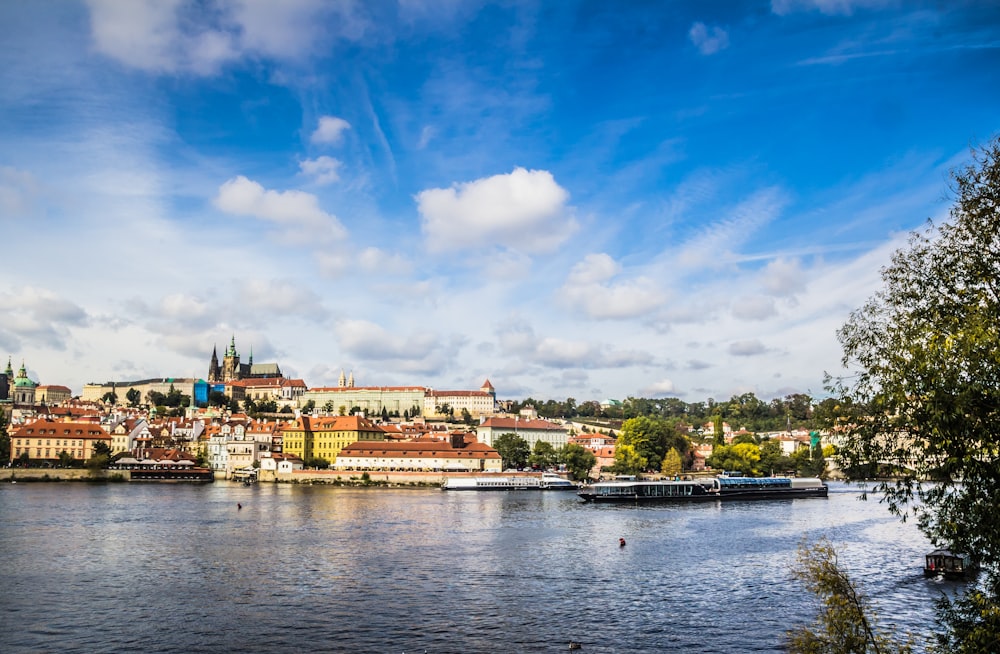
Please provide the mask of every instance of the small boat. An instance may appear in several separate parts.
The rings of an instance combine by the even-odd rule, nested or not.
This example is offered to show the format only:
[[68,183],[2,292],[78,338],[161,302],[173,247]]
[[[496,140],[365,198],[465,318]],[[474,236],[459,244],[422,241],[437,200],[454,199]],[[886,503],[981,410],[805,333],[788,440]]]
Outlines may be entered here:
[[968,554],[954,552],[947,549],[936,549],[925,556],[924,575],[929,576],[939,576],[949,579],[963,579],[977,572],[977,566]]
[[558,475],[559,474],[546,472],[542,474],[541,485],[541,490],[575,490],[579,487],[575,483]]

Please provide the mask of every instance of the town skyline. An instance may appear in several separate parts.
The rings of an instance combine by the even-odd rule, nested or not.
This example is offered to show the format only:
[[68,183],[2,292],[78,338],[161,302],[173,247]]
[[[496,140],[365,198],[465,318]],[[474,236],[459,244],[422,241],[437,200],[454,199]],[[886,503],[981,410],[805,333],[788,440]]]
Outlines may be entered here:
[[314,387],[336,386],[341,370],[352,371],[359,384],[473,389],[489,378],[503,398],[729,398],[749,391],[764,400],[799,393],[822,397],[824,373],[844,374],[836,331],[881,285],[879,272],[910,232],[949,215],[949,171],[969,160],[969,148],[1000,132],[1000,10],[985,3],[902,3],[879,0],[771,0],[612,6],[580,2],[336,3],[309,0],[283,5],[237,0],[204,3],[77,1],[0,4],[0,222],[7,261],[0,289],[0,351],[41,383],[69,386],[174,375],[204,379],[209,355],[235,335],[239,349]]

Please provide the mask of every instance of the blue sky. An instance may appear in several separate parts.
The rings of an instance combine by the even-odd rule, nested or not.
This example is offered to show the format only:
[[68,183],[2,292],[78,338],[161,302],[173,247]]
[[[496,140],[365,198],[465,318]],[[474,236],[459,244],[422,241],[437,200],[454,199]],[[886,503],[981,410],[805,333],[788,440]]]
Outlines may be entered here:
[[878,272],[909,231],[948,216],[948,173],[1000,129],[1000,13],[992,2],[921,3],[872,0],[778,0],[754,2],[498,2],[409,0],[361,2],[230,0],[0,3],[0,228],[6,262],[0,282],[0,350],[42,383],[69,385],[160,376],[205,376],[213,345],[223,349],[234,334],[241,355],[274,362],[312,387],[333,385],[343,369],[361,385],[419,384],[439,389],[475,389],[488,377],[502,398],[678,397],[693,402],[751,391],[764,399],[801,391],[821,396],[823,373],[842,371],[835,331],[880,285]]

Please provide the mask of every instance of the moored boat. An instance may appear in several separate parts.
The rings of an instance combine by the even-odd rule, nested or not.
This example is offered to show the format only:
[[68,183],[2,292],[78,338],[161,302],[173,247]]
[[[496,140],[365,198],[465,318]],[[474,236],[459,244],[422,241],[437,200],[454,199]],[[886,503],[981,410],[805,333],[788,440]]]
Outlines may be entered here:
[[489,477],[449,477],[442,485],[442,490],[502,491],[515,490],[542,490],[541,479],[537,477],[519,476],[493,476]]
[[579,486],[571,481],[562,477],[555,473],[546,472],[542,474],[541,485],[542,490],[576,490]]
[[977,573],[977,568],[970,555],[945,549],[936,549],[925,556],[924,575],[929,576],[941,576],[947,579],[963,579]]
[[827,497],[829,488],[818,478],[757,478],[724,476],[720,477],[682,480],[635,480],[599,482],[582,488],[578,494],[584,500],[590,502],[627,502],[636,503],[659,502],[696,502],[700,501]]

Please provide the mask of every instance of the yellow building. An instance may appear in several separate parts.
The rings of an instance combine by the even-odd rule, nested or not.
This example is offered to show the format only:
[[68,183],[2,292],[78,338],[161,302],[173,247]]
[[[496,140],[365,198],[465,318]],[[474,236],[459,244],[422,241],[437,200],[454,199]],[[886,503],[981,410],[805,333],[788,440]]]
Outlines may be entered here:
[[360,441],[385,441],[385,433],[366,418],[356,416],[303,416],[280,426],[283,453],[296,455],[303,459],[322,458],[330,462],[334,462],[342,449],[352,443]]
[[99,425],[91,422],[60,422],[46,419],[35,421],[21,426],[11,435],[10,456],[11,463],[25,454],[33,461],[58,461],[61,452],[67,452],[74,460],[81,461],[89,459],[94,453],[95,443],[102,442],[110,448],[112,436]]

